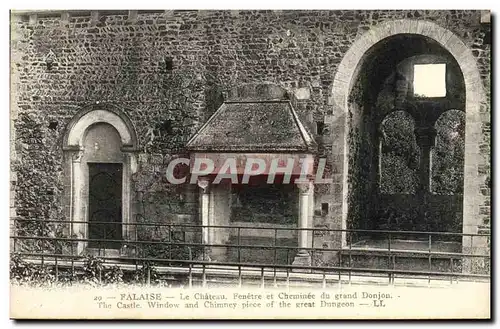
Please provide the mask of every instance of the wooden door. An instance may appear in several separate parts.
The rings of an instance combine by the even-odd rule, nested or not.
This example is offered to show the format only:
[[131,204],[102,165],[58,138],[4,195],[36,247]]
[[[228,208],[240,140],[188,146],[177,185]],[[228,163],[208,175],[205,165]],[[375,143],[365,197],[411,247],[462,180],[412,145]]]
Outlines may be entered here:
[[118,249],[121,247],[122,233],[122,187],[123,165],[120,163],[88,163],[89,171],[89,239],[97,239],[101,241],[90,241],[88,246],[92,248],[111,249]]

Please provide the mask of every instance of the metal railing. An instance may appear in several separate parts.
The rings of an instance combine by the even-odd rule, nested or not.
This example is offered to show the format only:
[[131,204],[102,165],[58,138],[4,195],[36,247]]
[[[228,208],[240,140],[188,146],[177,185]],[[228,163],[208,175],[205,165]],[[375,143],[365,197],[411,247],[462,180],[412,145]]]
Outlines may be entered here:
[[[175,273],[188,279],[190,286],[197,276],[206,285],[206,274],[223,276],[232,275],[241,284],[243,277],[257,276],[262,283],[268,279],[289,281],[291,275],[323,281],[331,280],[351,282],[356,277],[385,278],[391,284],[397,279],[425,279],[429,283],[434,279],[454,281],[463,280],[490,280],[489,234],[439,232],[314,228],[278,227],[268,227],[252,224],[245,226],[221,225],[211,226],[149,222],[121,223],[120,239],[105,239],[107,232],[103,231],[99,238],[74,236],[74,225],[80,225],[88,231],[88,225],[100,225],[105,230],[116,222],[94,222],[12,218],[15,235],[11,235],[11,252],[24,260],[44,266],[51,266],[57,275],[62,268],[78,271],[87,256],[96,256],[108,265],[136,271],[141,267],[154,268],[165,273]],[[308,253],[311,258],[310,266],[292,264],[299,249]],[[304,230],[310,233],[307,247],[298,247],[298,233]],[[209,241],[203,241],[203,236],[210,236]],[[405,235],[413,240],[404,240]],[[208,235],[203,234],[204,230],[208,230]]]

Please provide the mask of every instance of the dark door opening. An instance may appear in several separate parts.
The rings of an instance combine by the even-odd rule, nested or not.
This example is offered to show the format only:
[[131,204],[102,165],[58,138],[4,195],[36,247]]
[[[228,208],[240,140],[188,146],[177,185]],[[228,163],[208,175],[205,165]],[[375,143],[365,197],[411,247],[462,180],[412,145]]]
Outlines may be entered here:
[[117,249],[121,248],[121,242],[115,240],[122,240],[122,181],[123,165],[119,163],[88,163],[89,169],[89,239],[94,239],[100,241],[89,241],[88,245],[90,248]]

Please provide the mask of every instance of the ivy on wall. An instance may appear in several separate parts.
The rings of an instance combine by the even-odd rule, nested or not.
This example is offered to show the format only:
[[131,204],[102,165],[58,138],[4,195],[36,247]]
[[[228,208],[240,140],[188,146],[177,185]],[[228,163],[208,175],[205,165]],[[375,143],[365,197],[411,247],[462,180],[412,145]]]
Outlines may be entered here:
[[464,170],[465,122],[465,113],[457,110],[449,110],[441,115],[436,124],[437,135],[436,140],[436,144],[433,150],[432,167],[432,180],[431,187],[433,192],[437,194],[452,195],[463,194],[464,178]]
[[401,111],[396,111],[388,115],[383,121],[381,126],[382,136],[381,170],[380,189],[381,193],[392,194],[401,193],[414,194],[418,188],[419,176],[419,159],[420,149],[416,143],[414,131],[415,127],[413,119],[407,112]]

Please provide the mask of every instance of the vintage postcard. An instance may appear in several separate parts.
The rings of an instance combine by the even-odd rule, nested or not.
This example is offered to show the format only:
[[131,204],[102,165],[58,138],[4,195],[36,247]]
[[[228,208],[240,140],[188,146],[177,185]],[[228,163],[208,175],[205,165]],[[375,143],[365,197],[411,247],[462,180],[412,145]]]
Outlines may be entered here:
[[489,10],[157,10],[12,10],[10,14],[10,316],[14,319],[490,319],[491,123],[491,16]]

